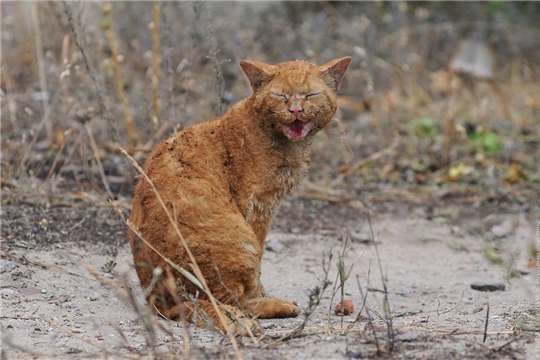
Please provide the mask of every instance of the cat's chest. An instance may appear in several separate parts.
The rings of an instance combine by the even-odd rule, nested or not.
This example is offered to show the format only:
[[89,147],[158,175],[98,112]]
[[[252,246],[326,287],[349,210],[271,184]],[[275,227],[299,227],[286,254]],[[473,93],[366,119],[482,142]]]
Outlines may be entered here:
[[266,222],[271,220],[285,195],[294,187],[298,185],[308,172],[308,162],[303,161],[292,165],[279,165],[262,173],[257,174],[259,181],[253,183],[247,194],[247,209],[245,217],[248,222],[255,220]]

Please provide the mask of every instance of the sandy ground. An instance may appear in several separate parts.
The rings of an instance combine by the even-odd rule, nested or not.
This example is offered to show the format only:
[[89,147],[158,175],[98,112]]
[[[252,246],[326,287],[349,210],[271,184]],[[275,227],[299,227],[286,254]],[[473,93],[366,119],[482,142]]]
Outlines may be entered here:
[[[303,314],[294,319],[261,320],[264,336],[255,342],[248,338],[237,339],[244,359],[339,359],[376,357],[378,344],[383,358],[426,359],[540,359],[539,324],[526,325],[532,316],[539,315],[536,268],[529,265],[526,251],[527,245],[534,237],[534,226],[522,215],[507,215],[514,225],[504,236],[505,250],[512,255],[514,267],[524,273],[519,277],[508,280],[506,268],[488,261],[482,254],[485,242],[463,228],[440,223],[413,212],[405,216],[373,214],[372,224],[377,236],[381,265],[387,281],[388,297],[393,317],[394,351],[388,352],[389,340],[384,323],[376,314],[383,314],[383,288],[374,244],[367,242],[369,226],[365,215],[351,216],[337,227],[314,226],[325,204],[294,199],[285,204],[268,238],[262,273],[263,282],[271,295],[298,302],[304,312],[308,307],[310,291],[323,284],[323,259],[327,265],[332,253],[329,280],[334,284],[337,272],[335,264],[345,238],[344,233],[351,234],[350,250],[344,258],[346,267],[355,266],[345,286],[346,298],[352,299],[356,308],[353,315],[342,317],[329,313],[333,284],[327,288],[321,302],[309,319],[301,336],[284,342],[278,339],[303,322]],[[44,210],[37,215],[26,216],[26,221],[39,223],[41,217],[50,220],[33,238],[45,237],[48,231],[60,231],[55,240],[43,245],[16,231],[17,214],[4,205],[3,214],[1,277],[2,315],[2,358],[77,359],[90,357],[127,358],[143,358],[152,356],[148,343],[149,335],[139,314],[131,305],[129,294],[142,301],[127,239],[118,223],[113,230],[119,240],[110,242],[74,239],[69,232],[54,227],[54,221],[63,221]],[[188,326],[190,357],[203,359],[236,358],[230,341],[219,333]],[[164,328],[156,329],[155,352],[180,357],[185,348],[184,335],[181,324],[156,318],[154,322]],[[504,283],[506,291],[482,292],[470,288],[473,282]],[[373,330],[364,314],[354,323],[363,302],[359,287],[367,294],[366,307],[371,310]],[[301,210],[304,214],[299,226],[289,226],[291,221]],[[487,339],[483,342],[487,309],[489,308]],[[84,221],[77,228],[97,230]],[[98,232],[108,235],[106,222]],[[87,266],[95,268],[98,278],[90,273]],[[333,307],[340,299],[339,292],[333,300]],[[78,207],[70,210],[76,213],[85,209]],[[536,331],[521,331],[527,326]],[[308,207],[311,203],[316,211],[311,212]],[[111,271],[111,260],[117,264]]]

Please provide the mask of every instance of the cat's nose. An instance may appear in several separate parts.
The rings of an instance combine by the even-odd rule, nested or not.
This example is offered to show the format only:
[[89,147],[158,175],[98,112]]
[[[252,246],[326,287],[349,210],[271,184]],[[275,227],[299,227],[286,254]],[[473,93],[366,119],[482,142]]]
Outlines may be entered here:
[[304,111],[304,110],[301,106],[297,105],[293,105],[289,110],[290,113],[294,114],[294,115],[298,120],[299,114],[300,113]]

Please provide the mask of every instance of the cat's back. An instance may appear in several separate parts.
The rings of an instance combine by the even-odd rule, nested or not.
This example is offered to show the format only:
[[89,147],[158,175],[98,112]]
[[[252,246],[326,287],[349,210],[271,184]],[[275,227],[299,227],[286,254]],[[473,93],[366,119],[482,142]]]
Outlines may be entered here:
[[[220,119],[216,119],[188,127],[159,144],[149,156],[145,162],[144,170],[166,202],[172,203],[177,210],[190,211],[201,206],[200,200],[209,196],[224,195],[228,193],[227,178],[223,168],[225,151],[219,136],[219,125]],[[141,223],[149,213],[161,212],[161,206],[158,201],[151,186],[141,177],[137,185],[133,205],[134,218],[140,218]]]
[[186,128],[165,140],[155,148],[149,156],[144,166],[144,170],[153,181],[172,179],[176,180],[184,178],[188,179],[203,176],[213,170],[223,157],[224,151],[218,132],[220,119],[214,119],[209,121],[191,126]]

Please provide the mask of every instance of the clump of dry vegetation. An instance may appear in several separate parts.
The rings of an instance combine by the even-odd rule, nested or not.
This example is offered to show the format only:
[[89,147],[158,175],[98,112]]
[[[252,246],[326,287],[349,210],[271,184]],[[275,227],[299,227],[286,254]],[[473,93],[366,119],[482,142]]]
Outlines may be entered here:
[[[298,58],[320,63],[337,54],[351,54],[355,59],[341,91],[339,124],[318,139],[315,164],[309,183],[335,194],[362,187],[376,193],[383,187],[428,191],[427,198],[436,192],[468,202],[473,194],[483,201],[523,202],[535,195],[540,176],[535,157],[538,153],[538,117],[540,92],[538,85],[537,40],[539,30],[533,20],[537,4],[476,4],[465,20],[453,20],[462,5],[389,3],[385,4],[283,4],[273,7],[262,4],[236,4],[229,6],[201,3],[71,3],[3,4],[2,150],[3,183],[13,185],[30,176],[55,182],[58,186],[84,191],[92,189],[108,196],[130,194],[133,174],[116,149],[122,144],[141,162],[154,144],[182,127],[220,115],[225,107],[250,93],[236,62],[247,57],[273,63]],[[393,145],[388,151],[369,161],[362,160]],[[329,145],[324,137],[343,138],[349,145],[336,140]],[[427,199],[423,196],[415,196],[418,202]]]

